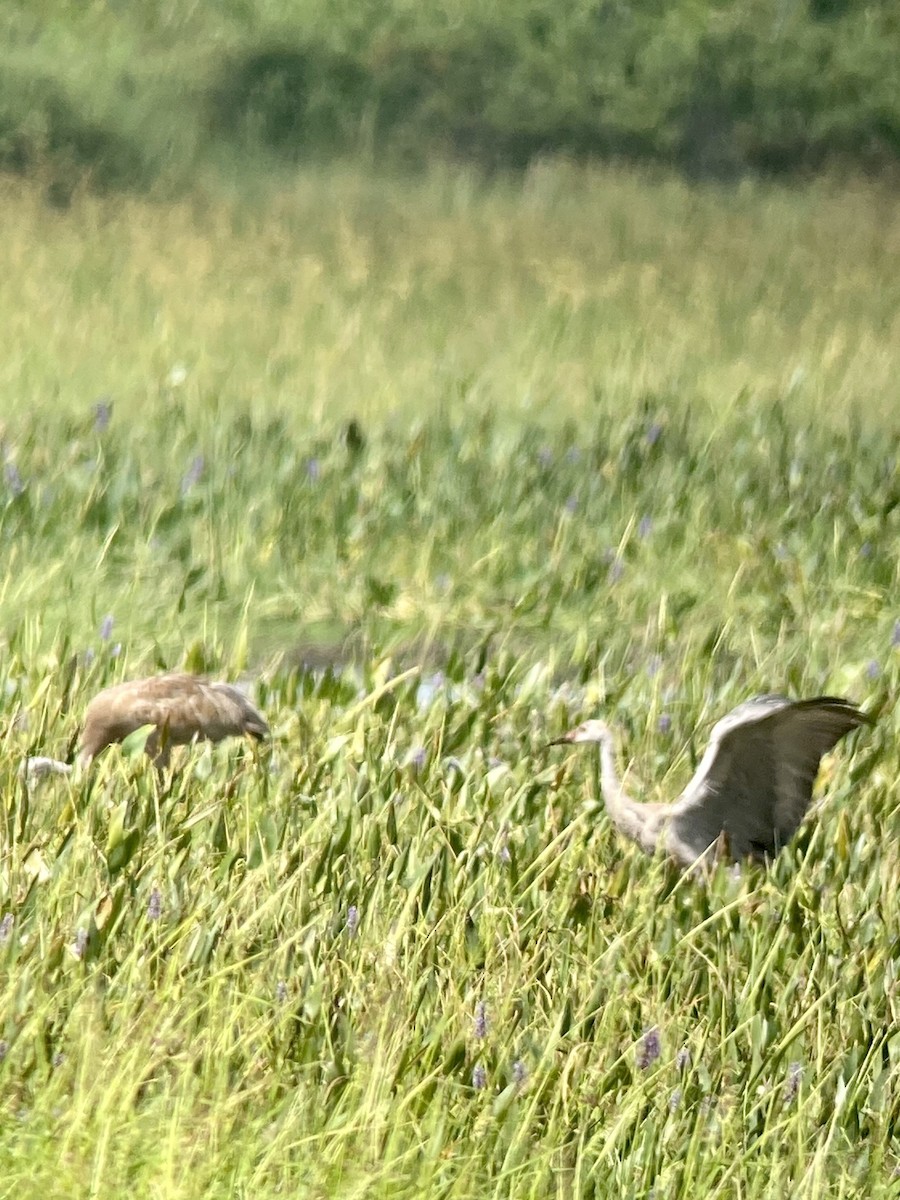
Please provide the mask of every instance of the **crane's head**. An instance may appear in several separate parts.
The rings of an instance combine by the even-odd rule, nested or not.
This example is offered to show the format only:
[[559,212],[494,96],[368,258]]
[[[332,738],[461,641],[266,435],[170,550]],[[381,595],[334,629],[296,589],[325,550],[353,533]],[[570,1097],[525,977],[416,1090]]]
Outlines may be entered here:
[[29,781],[38,781],[52,775],[68,775],[72,773],[72,766],[59,760],[43,756],[32,756],[27,758],[20,769],[20,775]]
[[591,719],[586,721],[559,737],[552,740],[549,745],[584,743],[602,743],[611,738],[611,732],[604,721],[597,719]]

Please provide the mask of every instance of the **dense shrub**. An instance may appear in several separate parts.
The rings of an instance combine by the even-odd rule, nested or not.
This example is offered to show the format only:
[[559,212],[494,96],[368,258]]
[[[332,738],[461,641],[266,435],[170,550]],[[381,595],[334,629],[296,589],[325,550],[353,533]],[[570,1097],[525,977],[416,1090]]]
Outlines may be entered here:
[[379,144],[424,154],[438,150],[490,163],[522,164],[537,154],[555,150],[577,155],[624,155],[666,159],[702,174],[815,167],[837,155],[870,167],[900,155],[900,22],[890,9],[821,1],[810,11],[784,4],[631,6],[610,2],[581,6],[534,3],[499,15],[472,12],[459,24],[387,23],[367,38],[321,32],[289,51],[253,48],[225,64],[211,88],[212,111],[232,118],[213,123],[218,132],[262,131],[265,143],[293,155],[334,140],[350,150],[362,130],[373,132]]
[[[141,182],[152,160],[146,129],[172,122],[193,132],[180,138],[181,154],[194,156],[220,148],[257,149],[293,161],[312,155],[367,153],[417,159],[447,154],[489,165],[522,165],[541,153],[659,159],[701,176],[806,170],[838,158],[864,168],[884,167],[900,158],[900,10],[889,0],[862,5],[854,0],[752,0],[748,3],[676,0],[669,5],[606,0],[580,4],[533,0],[497,9],[461,0],[455,10],[403,9],[390,0],[365,14],[339,5],[285,5],[276,24],[260,0],[241,9],[242,19],[211,6],[195,6],[179,41],[171,14],[149,10],[134,40],[154,48],[153,64],[118,95],[114,62],[129,61],[130,46],[111,56],[73,26],[72,37],[85,39],[84,55],[97,55],[95,79],[70,88],[64,65],[45,66],[41,77],[22,80],[22,61],[0,57],[0,159],[21,170],[43,156],[89,166],[101,183]],[[91,87],[114,98],[87,117]],[[65,11],[57,19],[56,38],[73,18]],[[177,111],[160,98],[180,93]],[[170,145],[168,135],[154,139],[157,148]],[[40,61],[31,47],[27,63]]]
[[349,56],[333,52],[327,46],[271,46],[239,52],[222,70],[209,95],[210,130],[214,136],[252,141],[280,154],[294,156],[304,147],[326,144],[350,144],[362,118],[369,81],[363,68]]
[[95,187],[103,188],[134,184],[145,178],[148,165],[138,144],[91,116],[52,78],[7,71],[0,73],[0,169],[24,174],[49,168],[50,195],[63,202],[71,189],[85,176]]

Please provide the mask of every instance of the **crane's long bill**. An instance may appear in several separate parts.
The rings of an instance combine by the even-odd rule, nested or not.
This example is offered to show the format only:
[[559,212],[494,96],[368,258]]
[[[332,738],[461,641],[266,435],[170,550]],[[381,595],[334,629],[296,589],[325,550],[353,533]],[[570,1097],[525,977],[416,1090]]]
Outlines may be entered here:
[[544,748],[547,749],[554,746],[571,744],[574,740],[574,733],[571,731],[546,743]]

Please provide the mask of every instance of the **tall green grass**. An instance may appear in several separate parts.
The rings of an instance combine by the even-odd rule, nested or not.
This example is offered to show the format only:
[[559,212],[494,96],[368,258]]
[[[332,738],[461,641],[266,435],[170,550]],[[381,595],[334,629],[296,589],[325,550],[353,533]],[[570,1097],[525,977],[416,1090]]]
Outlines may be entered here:
[[[427,708],[410,680],[376,697],[383,673],[364,673],[369,704],[335,683],[281,675],[262,691],[277,741],[257,762],[237,752],[196,752],[183,773],[160,789],[139,761],[111,757],[90,785],[58,785],[26,801],[7,758],[6,885],[12,921],[5,926],[4,1061],[7,1130],[0,1145],[5,1176],[21,1195],[81,1191],[114,1196],[127,1186],[168,1196],[236,1194],[612,1195],[615,1191],[771,1195],[779,1188],[805,1195],[886,1195],[897,1155],[893,1005],[898,875],[896,848],[879,834],[896,819],[896,747],[887,727],[830,778],[831,796],[818,821],[769,870],[721,871],[706,888],[620,844],[596,810],[589,762],[564,766],[538,747],[544,736],[578,714],[588,698],[551,692],[545,674],[499,656],[478,679],[458,671]],[[669,733],[639,732],[640,769],[651,777],[671,755],[679,777],[693,714],[683,713]],[[644,683],[627,705],[640,730],[653,685]]]
[[691,189],[674,178],[628,171],[582,170],[547,162],[520,178],[485,180],[472,171],[437,171],[422,180],[372,178],[355,169],[312,170],[286,181],[283,191],[250,180],[231,202],[213,189],[171,206],[84,197],[72,211],[48,210],[39,191],[7,183],[2,195],[9,228],[0,250],[0,412],[85,413],[99,396],[111,394],[122,422],[169,397],[194,427],[232,411],[286,415],[294,431],[352,416],[410,418],[490,408],[534,418],[570,416],[595,424],[640,402],[698,404],[713,412],[713,425],[764,400],[781,399],[792,412],[839,424],[846,414],[892,419],[898,342],[896,260],[900,235],[894,197],[876,185]]
[[[254,205],[209,195],[172,208],[80,198],[66,214],[46,210],[32,191],[7,189],[12,232],[3,242],[0,656],[0,1176],[11,1196],[327,1197],[890,1196],[897,1190],[898,720],[893,705],[900,669],[895,287],[888,262],[897,222],[875,192],[691,192],[673,181],[545,167],[519,188],[449,173],[410,185],[316,171]],[[544,746],[569,723],[602,710],[620,728],[630,787],[650,800],[674,795],[688,777],[714,717],[755,691],[847,693],[880,718],[824,764],[822,806],[770,868],[720,869],[705,887],[620,841],[601,812],[594,760]],[[114,679],[174,665],[248,679],[274,730],[270,746],[191,748],[160,782],[133,746],[108,751],[88,778],[28,788],[18,772],[27,753],[67,754],[89,696]]]

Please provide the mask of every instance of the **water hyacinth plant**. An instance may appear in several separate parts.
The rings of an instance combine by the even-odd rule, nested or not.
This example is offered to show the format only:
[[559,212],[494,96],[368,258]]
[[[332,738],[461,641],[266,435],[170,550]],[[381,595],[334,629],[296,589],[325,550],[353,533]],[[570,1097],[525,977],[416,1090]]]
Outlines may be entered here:
[[201,454],[197,454],[193,458],[181,481],[181,492],[182,496],[186,496],[203,477],[205,466],[205,457]]
[[109,426],[112,416],[112,401],[108,398],[104,398],[99,400],[94,404],[93,411],[94,420],[93,425],[94,431],[101,434],[105,432]]
[[149,921],[158,921],[162,915],[162,896],[160,890],[154,887],[151,892],[147,909],[147,915]]
[[[4,263],[7,394],[29,399],[2,412],[0,647],[0,1167],[10,1196],[375,1197],[456,1200],[689,1195],[861,1200],[890,1195],[900,1158],[894,1017],[900,928],[898,634],[894,293],[895,206],[821,189],[703,189],[625,172],[585,176],[549,163],[520,180],[450,170],[402,183],[304,165],[271,200],[155,202],[75,196],[69,211],[49,215],[38,192],[9,185]],[[589,716],[620,726],[629,788],[650,801],[679,793],[715,719],[752,693],[846,694],[880,717],[872,737],[825,763],[819,813],[771,863],[715,870],[704,884],[620,841],[605,815],[594,762],[546,752],[549,737]],[[180,747],[160,778],[135,742],[106,750],[85,776],[25,777],[27,756],[71,760],[88,700],[104,685],[166,669],[185,669],[246,686],[272,726],[270,743]]]
[[479,1001],[476,1007],[473,1032],[476,1040],[483,1040],[487,1035],[487,1015],[485,1001]]
[[662,1051],[660,1035],[658,1030],[654,1027],[645,1032],[639,1042],[636,1051],[636,1064],[639,1070],[645,1071],[660,1058]]

